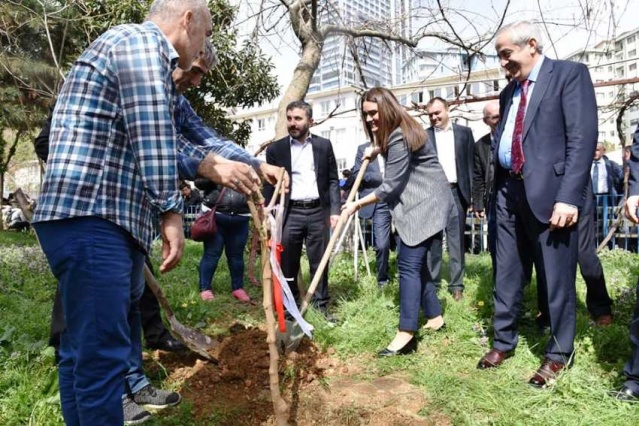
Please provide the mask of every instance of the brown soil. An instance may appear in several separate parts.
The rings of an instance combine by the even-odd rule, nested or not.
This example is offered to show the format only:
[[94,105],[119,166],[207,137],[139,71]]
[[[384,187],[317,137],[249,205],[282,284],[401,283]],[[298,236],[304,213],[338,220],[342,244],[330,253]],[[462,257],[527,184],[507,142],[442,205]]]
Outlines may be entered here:
[[[289,424],[302,426],[309,425],[417,425],[449,425],[450,421],[443,416],[430,415],[428,419],[417,414],[428,405],[423,392],[408,383],[405,378],[394,376],[381,377],[373,380],[361,380],[354,378],[362,371],[353,363],[343,364],[329,352],[321,352],[309,339],[304,339],[296,353],[280,358],[279,370],[280,384],[283,395],[290,407]],[[193,425],[275,425],[271,400],[268,373],[269,357],[265,331],[255,328],[246,329],[239,324],[231,327],[231,334],[223,339],[216,354],[219,361],[218,365],[198,359],[195,355],[182,355],[156,352],[152,355],[156,362],[147,362],[148,375],[158,374],[160,369],[169,375],[169,381],[179,384],[184,400],[190,402],[193,408]]]

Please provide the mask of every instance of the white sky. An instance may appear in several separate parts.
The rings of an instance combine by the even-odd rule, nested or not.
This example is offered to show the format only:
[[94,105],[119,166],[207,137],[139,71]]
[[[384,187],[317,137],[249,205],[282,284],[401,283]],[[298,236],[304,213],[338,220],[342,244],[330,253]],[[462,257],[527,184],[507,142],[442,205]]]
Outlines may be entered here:
[[[552,58],[563,57],[571,53],[615,36],[639,26],[639,0],[511,0],[505,23],[523,19],[533,20],[537,22],[547,21],[546,30],[550,37],[545,39],[545,53]],[[286,20],[282,20],[268,35],[259,35],[258,40],[265,54],[272,57],[282,91],[288,85],[299,57],[299,43],[291,31],[286,29]],[[450,19],[455,22],[456,31],[463,36],[472,36],[476,30],[472,27],[477,25],[479,32],[484,32],[495,26],[507,0],[443,0],[444,4],[468,18],[469,23],[451,14]],[[245,19],[256,12],[260,4],[273,6],[280,5],[271,9],[270,21],[275,22],[284,11],[279,0],[231,0],[240,6],[238,25],[240,36],[247,36],[253,31],[255,24]],[[436,4],[434,0],[421,0],[421,4],[427,5]],[[614,21],[618,25],[613,25],[611,14],[611,3],[614,4]],[[584,9],[589,10],[587,23],[583,21]],[[486,51],[491,52],[492,46]],[[319,0],[320,4],[326,0]]]

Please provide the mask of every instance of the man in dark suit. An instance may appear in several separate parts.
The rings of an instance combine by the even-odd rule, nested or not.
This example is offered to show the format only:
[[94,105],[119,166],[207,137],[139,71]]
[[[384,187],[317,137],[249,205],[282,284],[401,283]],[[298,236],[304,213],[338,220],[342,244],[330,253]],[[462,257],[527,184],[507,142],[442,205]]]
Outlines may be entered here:
[[[457,217],[451,217],[445,229],[450,258],[450,280],[448,288],[456,301],[462,300],[464,287],[463,282],[465,258],[464,236],[465,232],[466,214],[471,201],[472,178],[474,157],[474,139],[470,128],[451,123],[449,117],[448,104],[443,98],[435,97],[425,105],[430,119],[431,127],[427,129],[428,138],[435,148],[440,162],[448,179],[458,212]],[[429,265],[431,276],[435,277],[435,281],[438,285],[441,280],[442,250],[442,238],[436,238],[433,242]]]
[[[630,338],[632,346],[632,353],[623,370],[626,380],[621,388],[613,393],[618,400],[633,402],[639,402],[639,279],[637,282],[637,298],[632,321],[630,325]],[[637,210],[639,207],[639,124],[634,134],[630,157],[627,161],[630,175],[629,178],[629,196],[625,207],[626,211],[626,215],[633,223],[639,223],[639,219],[637,216]]]
[[472,208],[476,218],[482,218],[487,217],[488,223],[488,247],[493,263],[493,271],[494,269],[495,245],[494,233],[495,227],[494,214],[491,214],[489,204],[491,200],[494,178],[494,164],[492,150],[494,143],[495,134],[499,120],[499,101],[490,101],[485,106],[483,110],[483,122],[490,127],[490,132],[478,140],[475,145],[472,194]]
[[602,212],[603,232],[602,238],[608,234],[609,223],[608,219],[610,206],[615,207],[617,203],[617,193],[623,193],[623,170],[621,166],[608,158],[605,154],[605,147],[603,143],[598,143],[596,149],[593,159],[591,169],[592,191],[596,198],[596,206],[600,208]]
[[528,383],[536,387],[545,387],[573,360],[576,308],[575,282],[578,248],[577,224],[598,134],[596,97],[587,67],[580,63],[552,60],[543,56],[541,30],[530,22],[522,21],[502,27],[497,33],[495,46],[503,66],[514,78],[500,95],[500,110],[501,122],[498,129],[495,169],[496,184],[495,201],[497,227],[494,332],[493,348],[478,362],[479,369],[497,367],[513,352],[518,343],[517,326],[518,307],[523,297],[525,259],[533,258],[539,274],[545,276],[551,331],[543,363]]
[[[311,134],[309,129],[313,122],[311,105],[303,101],[294,101],[287,106],[286,113],[289,136],[276,141],[266,149],[266,157],[267,163],[285,168],[291,178],[290,190],[286,195],[282,244],[284,249],[281,266],[290,288],[296,299],[300,301],[297,281],[303,244],[305,243],[311,273],[314,277],[329,240],[330,229],[335,227],[339,218],[341,208],[337,167],[331,142],[327,139]],[[327,266],[313,298],[313,304],[318,308],[330,319],[327,310],[329,299]],[[265,185],[265,199],[270,200],[275,189],[270,185]]]
[[[359,217],[363,219],[372,219],[372,221],[376,259],[377,277],[378,287],[383,288],[388,284],[389,278],[388,274],[389,260],[389,256],[391,244],[391,214],[388,206],[384,201],[363,206],[359,211]],[[360,199],[373,192],[380,186],[383,180],[384,161],[382,156],[377,156],[368,166],[362,180],[359,190],[359,197]],[[360,170],[362,163],[362,159],[365,149],[372,144],[369,142],[359,145],[355,161],[349,178],[346,183],[345,189],[349,190],[354,183],[356,177]]]

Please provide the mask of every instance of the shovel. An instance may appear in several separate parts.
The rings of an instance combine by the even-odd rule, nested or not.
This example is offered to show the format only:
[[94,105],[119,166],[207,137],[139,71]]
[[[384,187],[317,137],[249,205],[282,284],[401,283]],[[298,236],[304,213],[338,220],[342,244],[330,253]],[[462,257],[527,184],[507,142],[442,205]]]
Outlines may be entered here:
[[[311,283],[302,303],[300,311],[302,317],[309,307],[309,303],[318,286],[325,269],[331,256],[332,251],[341,233],[348,218],[345,214],[341,214],[318,267]],[[282,333],[278,331],[276,335],[278,348],[286,354],[296,350],[304,336],[304,334],[299,324],[293,320],[286,320],[286,332]],[[346,202],[352,202],[354,199],[370,161],[369,159],[365,159],[362,164],[349,194]]]
[[200,332],[184,325],[177,320],[163,291],[146,264],[144,267],[144,274],[146,282],[164,310],[172,332],[174,336],[184,343],[190,350],[207,359],[215,363],[219,362],[208,352],[220,345],[219,342]]

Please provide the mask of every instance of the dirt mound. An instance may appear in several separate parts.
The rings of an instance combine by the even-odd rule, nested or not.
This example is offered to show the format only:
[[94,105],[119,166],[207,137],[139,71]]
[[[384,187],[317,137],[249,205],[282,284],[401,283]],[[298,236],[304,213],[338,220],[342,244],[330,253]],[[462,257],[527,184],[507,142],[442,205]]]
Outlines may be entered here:
[[[427,403],[421,392],[402,378],[386,377],[370,381],[359,381],[351,378],[359,372],[359,368],[351,363],[343,364],[329,352],[323,353],[309,339],[304,339],[296,353],[280,358],[279,369],[280,385],[283,396],[290,405],[290,424],[302,426],[309,425],[413,425],[448,424],[445,418],[428,421],[417,415]],[[198,359],[195,355],[183,355],[155,352],[152,357],[158,362],[147,362],[148,374],[157,374],[159,369],[165,371],[171,381],[180,385],[183,398],[193,406],[194,424],[237,425],[274,425],[268,375],[269,357],[264,330],[235,325],[231,329],[231,334],[223,339],[217,353],[218,365]]]

